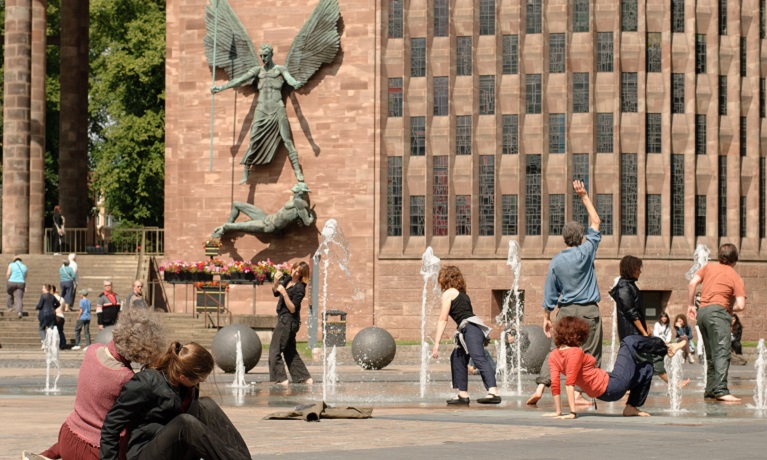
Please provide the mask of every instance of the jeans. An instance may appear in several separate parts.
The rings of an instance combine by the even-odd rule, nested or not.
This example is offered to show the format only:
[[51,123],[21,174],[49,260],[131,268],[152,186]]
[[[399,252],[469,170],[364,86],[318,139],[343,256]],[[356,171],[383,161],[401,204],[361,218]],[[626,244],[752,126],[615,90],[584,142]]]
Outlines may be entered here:
[[[596,360],[596,366],[601,368],[602,344],[602,322],[598,305],[596,303],[585,305],[572,305],[560,308],[556,316],[557,321],[567,316],[578,317],[585,320],[589,326],[589,335],[585,343],[580,347],[585,353],[593,356]],[[537,384],[543,384],[547,387],[551,385],[551,379],[549,361],[549,354],[547,354],[541,369],[539,376],[535,380]],[[551,342],[551,351],[555,347],[553,339]]]
[[270,381],[275,382],[281,382],[287,380],[287,375],[285,371],[286,364],[292,380],[296,383],[303,383],[311,377],[303,361],[296,348],[296,335],[301,324],[291,316],[283,315],[278,318],[276,327],[272,334],[272,338],[269,350],[269,363]]
[[667,351],[666,345],[660,338],[632,335],[624,338],[621,343],[612,372],[608,373],[609,379],[606,391],[596,399],[610,402],[620,400],[626,393],[630,391],[627,404],[637,408],[644,405],[650,390],[653,374],[653,363],[652,356],[663,356]]
[[470,357],[479,372],[486,390],[497,386],[496,382],[495,373],[491,365],[486,358],[485,354],[484,341],[485,337],[482,329],[472,323],[468,323],[464,328],[463,332],[464,340],[469,351],[468,354],[461,346],[457,346],[453,351],[450,358],[452,379],[452,386],[460,391],[468,391],[468,364]]
[[68,307],[72,307],[74,299],[75,289],[75,285],[74,281],[71,280],[67,281],[60,281],[61,295],[65,303]]
[[247,444],[231,421],[214,401],[209,398],[201,398],[192,404],[188,412],[177,416],[156,434],[154,438],[142,448],[138,454],[128,460],[198,460],[202,458],[206,460],[226,460],[251,459]]
[[21,314],[23,309],[23,300],[25,289],[25,283],[13,282],[7,282],[7,307],[9,311],[15,308],[15,311],[19,314]]
[[77,320],[75,328],[75,346],[80,346],[81,336],[81,330],[84,330],[85,338],[86,342],[86,346],[90,346],[91,342],[91,338],[89,328],[90,320]]
[[702,340],[705,346],[705,352],[707,363],[707,382],[704,397],[720,397],[730,394],[727,384],[728,380],[728,371],[730,363],[731,335],[731,315],[725,308],[719,305],[710,305],[699,309],[697,323],[702,335]]

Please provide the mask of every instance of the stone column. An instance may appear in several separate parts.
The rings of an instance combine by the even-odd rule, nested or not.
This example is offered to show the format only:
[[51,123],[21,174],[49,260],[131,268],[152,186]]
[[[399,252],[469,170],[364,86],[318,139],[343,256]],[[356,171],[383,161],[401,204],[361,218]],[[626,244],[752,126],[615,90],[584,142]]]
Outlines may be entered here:
[[46,92],[46,19],[47,0],[32,0],[31,82],[31,104],[30,127],[31,140],[30,149],[30,169],[29,242],[29,253],[42,253],[44,233],[45,175],[44,156],[45,158]]
[[3,110],[4,122],[3,145],[3,182],[2,249],[4,254],[27,253],[29,248],[29,199],[30,125],[31,31],[31,0],[6,0],[5,7],[4,105]]
[[59,167],[59,200],[67,228],[86,227],[88,211],[88,165],[87,161],[88,149],[88,81],[89,61],[88,57],[89,37],[89,0],[61,0],[61,109]]

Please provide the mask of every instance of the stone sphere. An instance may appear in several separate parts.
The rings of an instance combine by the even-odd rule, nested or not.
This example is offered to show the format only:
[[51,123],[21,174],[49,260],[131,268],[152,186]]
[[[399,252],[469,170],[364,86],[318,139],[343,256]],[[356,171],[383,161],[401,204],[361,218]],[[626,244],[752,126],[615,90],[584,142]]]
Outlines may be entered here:
[[262,354],[262,346],[261,341],[255,331],[245,324],[232,324],[221,329],[217,332],[212,342],[212,352],[215,361],[219,368],[228,373],[236,373],[237,339],[236,333],[239,331],[242,348],[243,359],[246,372],[250,370],[256,366],[260,359]]
[[544,360],[551,347],[551,339],[546,336],[541,326],[535,325],[527,325],[522,327],[522,338],[520,343],[522,350],[522,368],[531,374],[539,374]]
[[94,343],[98,343],[106,345],[112,340],[113,330],[115,326],[106,326],[98,332],[94,340]]
[[382,369],[392,362],[396,353],[396,344],[391,334],[382,328],[374,327],[368,327],[359,332],[354,339],[352,343],[352,358],[364,369]]

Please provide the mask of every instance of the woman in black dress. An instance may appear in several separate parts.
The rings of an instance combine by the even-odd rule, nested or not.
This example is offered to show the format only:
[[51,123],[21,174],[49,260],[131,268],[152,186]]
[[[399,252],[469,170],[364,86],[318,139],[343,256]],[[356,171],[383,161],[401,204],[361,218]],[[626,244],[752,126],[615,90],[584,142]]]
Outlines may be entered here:
[[62,242],[65,232],[65,219],[61,213],[61,208],[59,205],[55,205],[53,212],[53,222],[54,226],[53,231],[51,236],[52,240],[52,250],[55,255],[59,255],[61,250]]
[[298,262],[291,267],[290,276],[283,276],[281,272],[277,272],[272,289],[275,297],[279,297],[277,307],[278,321],[272,336],[269,352],[269,361],[270,381],[283,385],[288,385],[288,379],[285,369],[286,365],[294,383],[300,383],[313,384],[312,379],[296,348],[296,335],[300,326],[300,316],[301,302],[305,295],[310,271],[307,262]]
[[438,280],[443,291],[442,298],[442,304],[432,356],[438,359],[439,343],[448,323],[448,316],[454,320],[457,326],[455,337],[456,344],[450,358],[453,388],[458,389],[458,394],[453,398],[446,401],[448,405],[468,405],[470,401],[468,390],[468,365],[470,357],[481,376],[484,385],[487,391],[487,396],[476,400],[482,404],[499,404],[502,400],[498,394],[494,369],[486,359],[484,346],[488,338],[490,329],[474,314],[470,299],[466,293],[466,285],[460,270],[454,266],[445,266],[440,271]]

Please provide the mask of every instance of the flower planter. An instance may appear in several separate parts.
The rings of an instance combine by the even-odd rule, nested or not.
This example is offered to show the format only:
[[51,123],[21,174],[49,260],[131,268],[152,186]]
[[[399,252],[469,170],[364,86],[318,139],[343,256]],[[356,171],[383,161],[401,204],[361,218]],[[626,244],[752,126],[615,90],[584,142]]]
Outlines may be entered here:
[[212,281],[213,279],[213,275],[208,273],[200,272],[194,272],[196,273],[191,273],[191,281],[196,282]]
[[164,271],[166,272],[163,272],[164,281],[169,283],[174,284],[179,282],[179,274],[174,272]]

